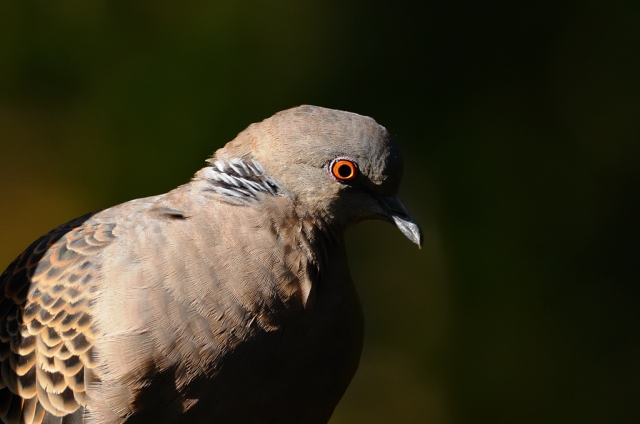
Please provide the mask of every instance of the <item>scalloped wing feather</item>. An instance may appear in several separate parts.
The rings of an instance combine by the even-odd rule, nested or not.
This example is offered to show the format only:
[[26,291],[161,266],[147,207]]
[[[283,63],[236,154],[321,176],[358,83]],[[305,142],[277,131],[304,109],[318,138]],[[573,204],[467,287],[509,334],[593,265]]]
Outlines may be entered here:
[[93,353],[93,345],[96,335],[93,327],[90,306],[97,292],[96,274],[101,269],[95,255],[112,241],[115,224],[90,224],[86,222],[92,215],[86,215],[59,227],[37,240],[14,261],[0,277],[0,418],[4,423],[81,422],[86,401],[85,393],[88,376],[92,379],[96,364]]

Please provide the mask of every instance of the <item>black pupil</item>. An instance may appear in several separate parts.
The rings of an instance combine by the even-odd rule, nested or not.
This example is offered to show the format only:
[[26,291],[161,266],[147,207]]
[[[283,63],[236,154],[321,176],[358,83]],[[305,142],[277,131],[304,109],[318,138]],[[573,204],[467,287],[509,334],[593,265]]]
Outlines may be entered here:
[[347,178],[351,176],[352,172],[350,167],[347,165],[343,164],[338,167],[338,175],[343,178]]

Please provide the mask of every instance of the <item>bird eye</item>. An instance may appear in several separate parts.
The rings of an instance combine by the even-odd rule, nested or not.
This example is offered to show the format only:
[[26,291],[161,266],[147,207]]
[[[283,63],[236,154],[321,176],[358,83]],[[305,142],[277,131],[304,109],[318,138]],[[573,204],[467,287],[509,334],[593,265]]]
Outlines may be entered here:
[[357,169],[355,163],[349,160],[343,159],[337,159],[331,164],[330,169],[333,176],[338,180],[344,182],[352,180],[357,175]]

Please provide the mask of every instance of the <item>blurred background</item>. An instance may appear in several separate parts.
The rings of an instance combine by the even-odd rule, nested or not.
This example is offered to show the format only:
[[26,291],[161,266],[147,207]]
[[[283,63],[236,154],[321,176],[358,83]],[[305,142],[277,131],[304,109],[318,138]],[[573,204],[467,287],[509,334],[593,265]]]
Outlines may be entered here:
[[640,201],[640,1],[438,1],[328,0],[150,1],[4,0],[0,5],[0,269],[44,232],[83,213],[139,197],[161,193],[187,181],[207,157],[251,123],[298,104],[314,104],[370,115],[396,135],[407,159],[402,198],[425,232],[425,247],[420,251],[387,223],[367,222],[351,230],[348,239],[352,272],[362,298],[367,319],[366,344],[360,370],[330,423],[640,423]]

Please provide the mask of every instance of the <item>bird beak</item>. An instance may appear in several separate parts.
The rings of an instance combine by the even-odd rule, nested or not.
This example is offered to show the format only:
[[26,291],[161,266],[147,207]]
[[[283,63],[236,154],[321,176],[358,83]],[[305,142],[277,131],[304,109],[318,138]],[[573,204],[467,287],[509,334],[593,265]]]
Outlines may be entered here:
[[398,198],[393,196],[386,196],[384,197],[379,197],[386,215],[384,217],[391,222],[395,224],[404,235],[421,248],[422,246],[422,236],[421,231],[418,225],[415,221],[409,214],[404,206]]

